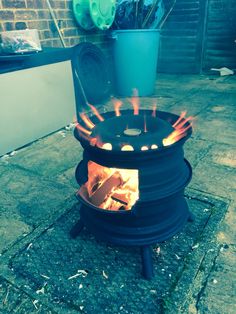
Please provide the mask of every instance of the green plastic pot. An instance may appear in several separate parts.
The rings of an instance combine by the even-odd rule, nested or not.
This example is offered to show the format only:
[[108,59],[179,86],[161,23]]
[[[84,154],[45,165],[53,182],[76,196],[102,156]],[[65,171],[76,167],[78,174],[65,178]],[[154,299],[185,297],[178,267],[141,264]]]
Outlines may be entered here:
[[95,27],[99,29],[104,30],[108,29],[112,24],[114,20],[116,7],[116,0],[73,0],[73,10],[75,18],[77,22],[83,29],[88,30],[95,28]]

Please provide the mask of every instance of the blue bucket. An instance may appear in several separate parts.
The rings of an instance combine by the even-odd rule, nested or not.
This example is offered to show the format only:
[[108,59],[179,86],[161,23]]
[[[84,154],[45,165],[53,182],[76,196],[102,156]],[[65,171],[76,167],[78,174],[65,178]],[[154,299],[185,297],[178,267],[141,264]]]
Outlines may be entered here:
[[113,44],[113,49],[115,72],[116,91],[119,96],[133,96],[133,89],[138,89],[138,96],[148,96],[153,94],[155,86],[156,74],[158,55],[160,35],[159,30],[153,29],[133,29],[129,30],[116,30],[112,32]]

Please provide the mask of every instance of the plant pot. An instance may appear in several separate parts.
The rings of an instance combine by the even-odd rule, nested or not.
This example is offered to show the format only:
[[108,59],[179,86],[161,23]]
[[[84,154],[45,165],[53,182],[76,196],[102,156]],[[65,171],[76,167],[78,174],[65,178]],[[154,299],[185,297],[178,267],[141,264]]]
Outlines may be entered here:
[[129,30],[116,30],[112,31],[111,37],[113,40],[113,50],[115,74],[115,79],[116,93],[121,96],[132,96],[134,89],[137,89],[139,96],[148,96],[153,94],[155,85],[158,54],[160,34],[159,30],[153,29],[131,29]]

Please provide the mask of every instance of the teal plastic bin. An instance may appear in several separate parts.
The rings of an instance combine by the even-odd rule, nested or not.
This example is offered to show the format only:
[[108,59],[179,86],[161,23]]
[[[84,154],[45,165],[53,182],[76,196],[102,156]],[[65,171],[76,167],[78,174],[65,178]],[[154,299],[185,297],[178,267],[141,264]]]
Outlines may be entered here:
[[138,96],[148,96],[153,94],[155,85],[157,64],[159,44],[160,34],[159,30],[153,29],[133,29],[129,30],[116,30],[112,32],[114,64],[115,68],[115,85],[117,94],[121,96],[133,96],[133,89],[138,89]]

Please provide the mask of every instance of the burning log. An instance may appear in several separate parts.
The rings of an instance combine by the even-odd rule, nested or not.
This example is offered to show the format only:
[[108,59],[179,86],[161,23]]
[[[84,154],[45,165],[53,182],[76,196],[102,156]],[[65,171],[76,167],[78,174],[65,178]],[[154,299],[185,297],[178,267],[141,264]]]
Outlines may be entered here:
[[89,199],[92,204],[96,206],[100,206],[104,201],[107,196],[112,192],[112,190],[123,184],[123,181],[119,172],[116,172],[113,174],[99,186],[97,190],[91,195]]
[[113,194],[112,194],[111,198],[116,201],[124,205],[128,205],[129,202],[127,194],[121,193],[123,194],[119,193],[115,193]]

